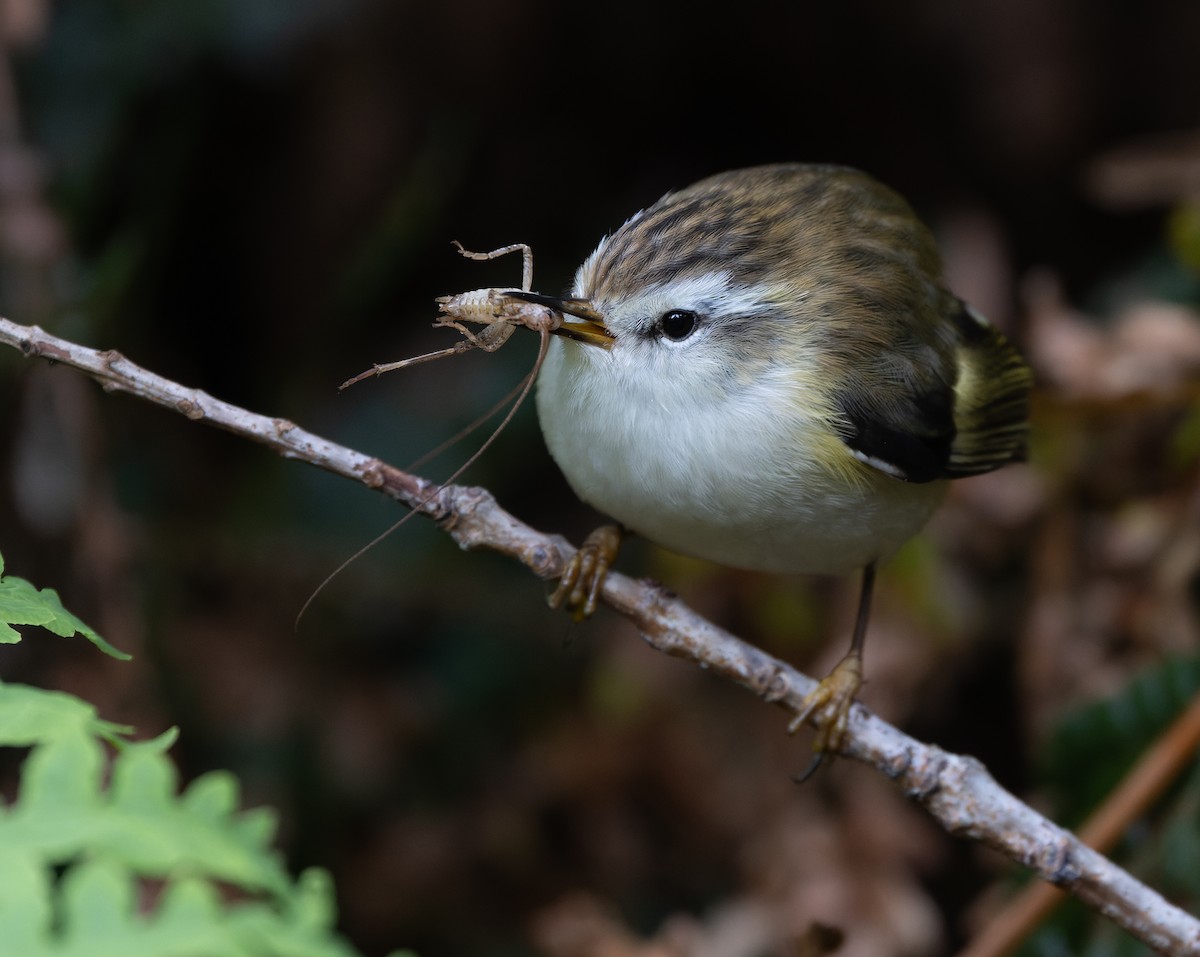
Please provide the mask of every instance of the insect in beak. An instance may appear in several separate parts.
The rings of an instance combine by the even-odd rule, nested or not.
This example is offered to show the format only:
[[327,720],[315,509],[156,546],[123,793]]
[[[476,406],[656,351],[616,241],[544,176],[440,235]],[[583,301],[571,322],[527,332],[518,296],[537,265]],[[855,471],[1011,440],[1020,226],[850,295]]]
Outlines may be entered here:
[[574,320],[566,322],[557,329],[552,330],[553,334],[560,335],[582,343],[607,349],[611,349],[615,336],[605,327],[602,314],[587,299],[563,298],[516,290],[507,290],[505,294],[513,298],[539,304],[558,311]]

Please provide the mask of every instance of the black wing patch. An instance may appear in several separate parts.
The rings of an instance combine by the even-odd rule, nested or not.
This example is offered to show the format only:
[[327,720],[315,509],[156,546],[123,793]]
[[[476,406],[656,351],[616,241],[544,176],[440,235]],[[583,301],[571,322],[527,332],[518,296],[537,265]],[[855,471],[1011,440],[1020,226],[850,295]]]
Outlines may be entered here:
[[[894,361],[876,387],[839,395],[838,405],[843,417],[842,438],[859,459],[889,475],[915,483],[980,474],[1024,458],[1028,426],[1031,373],[1019,354],[996,329],[962,303],[950,318],[958,334],[949,381],[918,391],[913,366],[899,376]],[[923,367],[922,383],[939,379],[934,363]]]
[[948,386],[940,390],[922,393],[910,392],[900,398],[874,393],[855,397],[845,393],[838,398],[845,425],[842,438],[850,449],[864,462],[900,479],[919,483],[932,481],[945,477],[955,435],[953,412],[953,390]]

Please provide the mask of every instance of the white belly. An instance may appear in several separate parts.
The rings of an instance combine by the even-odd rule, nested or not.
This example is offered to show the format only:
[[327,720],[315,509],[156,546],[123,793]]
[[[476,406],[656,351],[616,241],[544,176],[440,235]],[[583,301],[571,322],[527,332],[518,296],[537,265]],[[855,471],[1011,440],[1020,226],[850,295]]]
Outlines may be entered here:
[[578,496],[631,530],[669,549],[729,566],[777,572],[842,573],[890,556],[927,521],[942,497],[945,483],[911,484],[893,478],[855,460],[824,424],[808,420],[782,380],[741,383],[734,392],[703,396],[683,385],[676,389],[660,381],[648,387],[642,372],[632,370],[611,353],[555,338],[539,378],[536,398],[539,417],[549,450]]

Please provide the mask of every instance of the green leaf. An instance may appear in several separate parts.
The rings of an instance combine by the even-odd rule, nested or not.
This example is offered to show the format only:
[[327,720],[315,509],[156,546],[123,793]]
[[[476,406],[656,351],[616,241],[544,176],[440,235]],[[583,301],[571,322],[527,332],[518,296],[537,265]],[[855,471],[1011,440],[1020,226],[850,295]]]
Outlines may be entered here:
[[0,936],[4,941],[6,951],[15,954],[31,954],[43,948],[49,936],[52,911],[51,906],[51,875],[31,849],[0,845]]
[[69,733],[83,729],[108,740],[118,739],[133,732],[131,728],[101,720],[93,706],[71,695],[18,684],[0,683],[0,746],[23,747],[54,740]]
[[64,734],[47,743],[34,748],[22,770],[20,794],[9,815],[0,820],[0,846],[29,849],[37,852],[44,860],[61,861],[79,853],[93,841],[104,822],[102,815],[103,800],[99,790],[103,763],[103,748],[83,727]]
[[11,625],[34,625],[42,627],[61,637],[71,638],[77,634],[82,635],[107,654],[126,661],[132,656],[113,647],[80,619],[64,608],[56,591],[50,588],[39,590],[25,579],[3,574],[2,556],[0,559],[0,643],[15,643],[22,637]]
[[70,869],[63,879],[62,893],[64,924],[68,931],[64,940],[68,947],[87,941],[94,954],[103,954],[105,941],[127,934],[129,922],[136,900],[135,889],[127,871],[114,862],[99,860],[84,863]]
[[235,777],[231,773],[218,771],[205,774],[195,779],[183,796],[183,802],[197,818],[213,822],[217,822],[228,818],[236,808],[238,797],[238,785]]

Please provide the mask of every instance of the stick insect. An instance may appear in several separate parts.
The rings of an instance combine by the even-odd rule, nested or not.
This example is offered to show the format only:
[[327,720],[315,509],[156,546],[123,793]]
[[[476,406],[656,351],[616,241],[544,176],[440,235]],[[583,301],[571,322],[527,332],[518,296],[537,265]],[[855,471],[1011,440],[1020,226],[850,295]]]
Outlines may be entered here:
[[[471,252],[455,241],[454,245],[462,256],[477,261],[488,261],[520,250],[523,264],[521,289],[484,288],[436,299],[440,313],[433,325],[457,330],[464,338],[448,348],[389,363],[377,364],[339,385],[340,392],[365,379],[425,362],[461,354],[474,349],[495,352],[507,342],[517,328],[524,327],[539,333],[540,345],[534,365],[521,382],[491,409],[464,429],[408,467],[412,470],[469,434],[511,402],[511,406],[499,424],[477,450],[431,493],[422,506],[477,461],[514,417],[528,395],[545,359],[552,333],[568,334],[563,331],[564,318],[561,312],[541,303],[519,298],[519,293],[531,293],[533,274],[532,248],[521,242],[485,252]],[[315,588],[301,608],[296,620],[297,625],[316,596],[348,565],[396,530],[419,510],[419,505],[344,561]],[[467,323],[484,326],[476,333]]]

